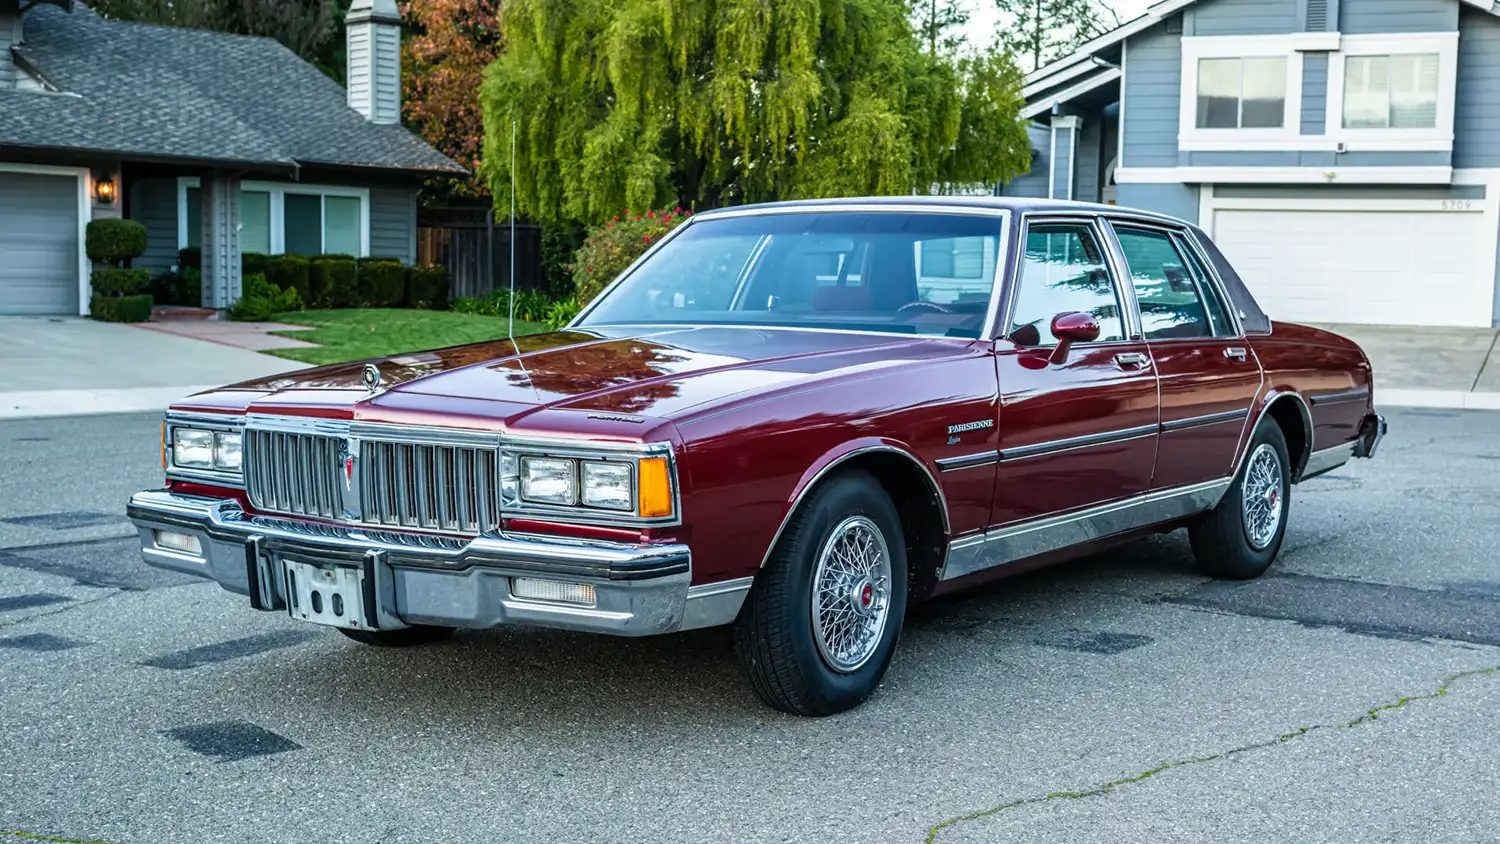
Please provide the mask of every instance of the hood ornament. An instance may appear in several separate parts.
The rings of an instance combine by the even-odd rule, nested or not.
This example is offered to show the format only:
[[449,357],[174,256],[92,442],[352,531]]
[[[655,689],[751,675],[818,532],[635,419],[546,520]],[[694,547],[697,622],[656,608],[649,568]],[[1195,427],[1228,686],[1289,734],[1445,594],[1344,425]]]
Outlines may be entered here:
[[374,364],[366,364],[363,369],[362,374],[362,383],[372,395],[380,390],[382,377],[378,367]]

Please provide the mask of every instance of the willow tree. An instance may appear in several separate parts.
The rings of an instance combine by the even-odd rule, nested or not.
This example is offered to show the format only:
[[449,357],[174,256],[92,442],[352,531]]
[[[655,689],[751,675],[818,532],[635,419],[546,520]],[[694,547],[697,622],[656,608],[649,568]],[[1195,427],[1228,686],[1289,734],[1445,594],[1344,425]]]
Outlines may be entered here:
[[910,21],[905,0],[505,0],[502,21],[507,48],[488,69],[481,96],[485,124],[484,173],[500,206],[509,201],[512,126],[517,130],[515,184],[520,213],[540,221],[597,221],[628,208],[644,209],[677,202],[703,208],[746,202],[841,195],[926,193],[1007,180],[1029,166],[1029,146],[1019,115],[1021,75],[1004,56],[960,59],[928,51]]

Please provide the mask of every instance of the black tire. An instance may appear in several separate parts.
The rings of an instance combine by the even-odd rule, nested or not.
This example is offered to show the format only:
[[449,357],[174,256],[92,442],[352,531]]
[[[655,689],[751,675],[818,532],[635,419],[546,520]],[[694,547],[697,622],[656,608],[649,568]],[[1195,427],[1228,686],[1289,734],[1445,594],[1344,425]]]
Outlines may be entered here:
[[454,628],[437,626],[417,625],[406,628],[389,630],[359,630],[344,628],[336,628],[347,637],[363,644],[380,647],[409,647],[429,644],[445,640],[455,632]]
[[[1205,514],[1190,526],[1189,533],[1192,548],[1201,569],[1209,576],[1240,580],[1257,578],[1266,572],[1275,561],[1285,536],[1291,499],[1291,471],[1285,435],[1273,420],[1265,420],[1256,430],[1247,448],[1245,459],[1231,486],[1215,509]],[[1259,547],[1252,541],[1245,511],[1246,479],[1256,463],[1255,456],[1265,448],[1274,456],[1279,475],[1279,519],[1270,540]]]
[[[826,716],[856,707],[872,694],[887,669],[898,642],[907,603],[907,560],[900,520],[894,504],[874,477],[862,471],[847,471],[823,482],[793,515],[764,569],[760,572],[735,624],[736,645],[756,693],[767,705],[785,712],[808,716]],[[838,526],[861,516],[877,527],[884,541],[891,568],[885,624],[868,656],[853,670],[837,670],[824,655],[813,630],[813,580],[822,550]]]

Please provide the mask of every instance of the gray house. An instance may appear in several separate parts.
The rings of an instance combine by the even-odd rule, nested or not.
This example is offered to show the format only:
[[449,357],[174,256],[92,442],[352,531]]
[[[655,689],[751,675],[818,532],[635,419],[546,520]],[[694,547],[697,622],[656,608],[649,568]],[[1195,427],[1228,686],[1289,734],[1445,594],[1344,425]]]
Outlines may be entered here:
[[272,39],[108,21],[73,0],[0,0],[0,314],[83,314],[89,309],[88,263],[83,254],[83,228],[92,219],[123,216],[142,222],[148,229],[148,253],[134,265],[160,271],[176,263],[180,247],[202,247],[205,306],[223,308],[239,298],[241,252],[316,254],[326,252],[415,260],[417,192],[422,179],[466,171],[400,126],[400,22],[393,0],[355,0],[346,20],[348,91]]
[[1112,202],[1164,212],[1198,223],[1218,240],[1272,317],[1315,322],[1486,327],[1500,324],[1496,253],[1500,242],[1500,10],[1494,0],[1161,0],[1146,13],[1026,78],[1025,94],[1034,150],[1032,171],[999,188],[1003,194]]

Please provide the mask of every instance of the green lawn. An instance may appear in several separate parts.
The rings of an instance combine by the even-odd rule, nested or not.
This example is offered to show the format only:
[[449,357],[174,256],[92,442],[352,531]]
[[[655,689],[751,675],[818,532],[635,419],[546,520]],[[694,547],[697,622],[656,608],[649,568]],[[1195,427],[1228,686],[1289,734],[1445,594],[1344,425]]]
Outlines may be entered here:
[[[272,319],[283,323],[312,326],[314,330],[279,332],[283,336],[320,344],[316,347],[271,350],[270,354],[312,364],[329,364],[502,338],[507,335],[507,318],[436,311],[395,309],[346,309],[293,312],[278,314]],[[548,331],[545,325],[517,320],[514,327],[517,336]]]

